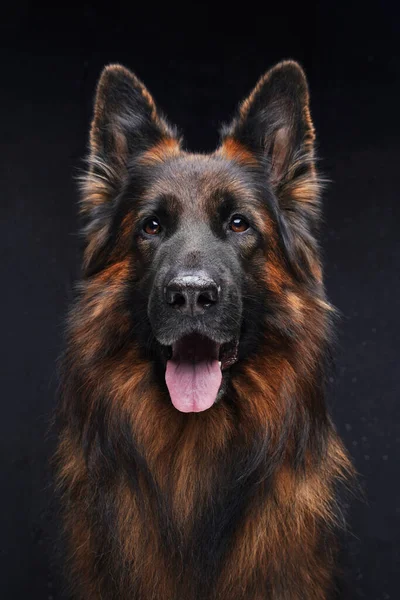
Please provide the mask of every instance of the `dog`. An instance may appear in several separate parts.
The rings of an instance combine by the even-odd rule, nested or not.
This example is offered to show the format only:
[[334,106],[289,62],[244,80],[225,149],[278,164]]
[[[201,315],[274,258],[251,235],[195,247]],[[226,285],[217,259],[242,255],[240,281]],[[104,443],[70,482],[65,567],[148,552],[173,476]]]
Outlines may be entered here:
[[68,552],[69,579],[74,596],[85,599],[176,600],[320,600],[329,598],[334,586],[338,529],[344,517],[337,490],[352,478],[352,465],[330,419],[325,402],[325,380],[330,361],[335,312],[325,295],[318,239],[321,187],[314,151],[315,134],[310,114],[308,83],[299,63],[288,59],[270,69],[241,104],[233,121],[222,129],[220,146],[210,155],[185,152],[179,132],[166,121],[143,82],[121,65],[106,66],[98,83],[90,136],[90,153],[82,184],[81,211],[85,244],[81,279],[69,314],[61,372],[61,397],[58,409],[59,435],[57,473]]

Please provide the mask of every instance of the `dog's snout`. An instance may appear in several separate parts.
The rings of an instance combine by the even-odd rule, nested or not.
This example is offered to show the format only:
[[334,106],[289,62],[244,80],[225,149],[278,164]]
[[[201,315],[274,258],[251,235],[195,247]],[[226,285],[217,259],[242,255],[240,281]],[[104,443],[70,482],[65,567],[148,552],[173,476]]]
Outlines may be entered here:
[[220,289],[214,280],[202,273],[194,273],[185,275],[177,276],[170,280],[165,289],[165,298],[166,302],[171,308],[179,310],[182,313],[191,316],[197,316],[203,313],[212,306],[218,303]]

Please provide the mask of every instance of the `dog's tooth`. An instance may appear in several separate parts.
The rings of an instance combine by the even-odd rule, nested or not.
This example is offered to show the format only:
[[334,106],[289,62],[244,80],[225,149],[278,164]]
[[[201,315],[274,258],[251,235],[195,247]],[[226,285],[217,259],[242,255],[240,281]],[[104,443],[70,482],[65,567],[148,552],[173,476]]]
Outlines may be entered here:
[[218,363],[221,369],[222,364],[221,360],[220,362],[219,360]]

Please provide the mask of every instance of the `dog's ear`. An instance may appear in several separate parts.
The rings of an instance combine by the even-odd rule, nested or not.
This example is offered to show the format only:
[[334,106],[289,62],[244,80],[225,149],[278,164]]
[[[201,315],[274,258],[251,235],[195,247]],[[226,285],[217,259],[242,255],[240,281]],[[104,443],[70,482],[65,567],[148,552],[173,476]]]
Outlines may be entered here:
[[292,211],[302,207],[312,217],[318,217],[319,182],[316,173],[314,159],[314,130],[310,115],[308,86],[304,72],[298,63],[293,61],[283,61],[267,72],[259,81],[249,96],[241,105],[237,115],[232,124],[223,130],[222,149],[225,153],[239,159],[251,152],[255,159],[266,164],[269,181],[283,210]]
[[154,100],[142,82],[131,72],[120,65],[108,65],[102,72],[97,88],[94,112],[90,135],[90,146],[92,154],[101,156],[112,163],[120,163],[124,164],[131,155],[144,151],[155,145],[164,138],[175,138],[175,133],[158,113]]
[[110,65],[103,70],[97,88],[93,119],[90,134],[90,151],[87,170],[81,178],[81,212],[85,224],[84,231],[86,243],[83,265],[85,273],[92,273],[102,265],[111,243],[111,225],[116,204],[127,183],[136,180],[136,187],[140,185],[136,176],[140,170],[138,163],[141,158],[153,161],[161,160],[168,154],[178,152],[180,143],[175,130],[171,128],[157,110],[153,98],[139,79],[127,69],[119,65]]
[[90,209],[95,205],[112,200],[122,187],[129,167],[137,156],[164,142],[172,148],[179,145],[176,132],[159,113],[152,97],[144,85],[132,72],[120,65],[110,65],[105,67],[98,82],[94,108],[94,114],[90,134],[89,171],[83,179],[83,210]]

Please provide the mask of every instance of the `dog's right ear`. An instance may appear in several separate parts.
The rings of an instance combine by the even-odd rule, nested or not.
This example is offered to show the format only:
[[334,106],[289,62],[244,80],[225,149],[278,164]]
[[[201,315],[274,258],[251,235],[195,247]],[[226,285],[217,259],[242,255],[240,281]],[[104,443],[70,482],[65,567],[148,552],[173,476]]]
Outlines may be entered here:
[[138,162],[142,158],[150,162],[163,160],[164,156],[179,152],[180,142],[175,131],[158,112],[152,97],[140,80],[127,69],[119,65],[110,65],[103,70],[97,88],[93,119],[90,134],[90,151],[87,170],[81,179],[81,213],[84,218],[84,234],[86,245],[84,253],[83,266],[84,272],[88,275],[100,268],[107,259],[111,237],[111,226],[117,201],[128,182],[132,182],[140,168]]
[[112,201],[122,188],[128,172],[128,168],[137,156],[164,142],[172,148],[180,146],[176,132],[158,112],[153,98],[141,81],[129,70],[120,65],[108,65],[102,72],[97,88],[93,118],[90,134],[90,145],[89,168],[87,175],[83,180],[83,211],[87,212],[101,203]]

